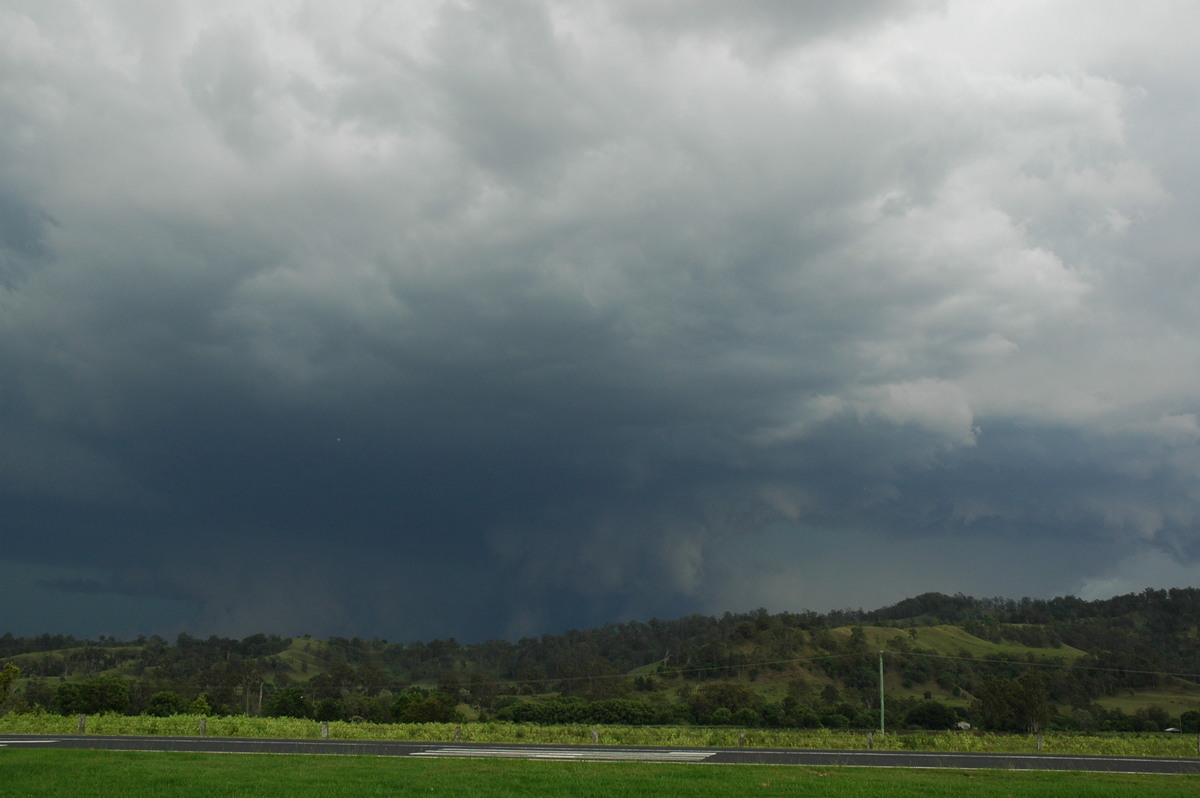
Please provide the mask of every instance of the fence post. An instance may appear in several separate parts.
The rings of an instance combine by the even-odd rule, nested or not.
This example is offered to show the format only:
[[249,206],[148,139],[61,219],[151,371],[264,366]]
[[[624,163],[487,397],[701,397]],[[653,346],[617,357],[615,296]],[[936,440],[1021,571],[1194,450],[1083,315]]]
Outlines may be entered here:
[[320,733],[322,739],[328,739],[329,735],[329,721],[322,721]]
[[1044,736],[1042,731],[1039,731],[1037,738],[1037,751],[1040,752],[1043,750]]
[[462,735],[462,726],[456,726],[454,733],[454,741],[457,742],[461,741]]
[[598,731],[595,727],[591,731],[591,740],[593,744],[598,744]]
[[746,741],[746,735],[745,731],[740,731],[738,738],[738,747],[740,748],[745,747]]
[[207,717],[201,717],[199,723],[199,736],[206,736],[207,732]]
[[86,716],[87,715],[83,714],[78,715],[77,730],[77,734],[84,734],[86,731]]
[[868,731],[866,735],[867,745],[868,750],[873,750],[873,732]]

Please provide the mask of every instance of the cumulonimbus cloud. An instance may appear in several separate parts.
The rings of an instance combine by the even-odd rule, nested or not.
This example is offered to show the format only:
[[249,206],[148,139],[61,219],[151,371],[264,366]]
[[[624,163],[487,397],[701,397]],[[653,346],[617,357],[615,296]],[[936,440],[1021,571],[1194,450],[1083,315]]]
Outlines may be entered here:
[[[1195,279],[1188,204],[1198,198],[1187,125],[1166,111],[1195,96],[1193,50],[1170,44],[1186,26],[1152,8],[1145,18],[1162,36],[1128,41],[1120,6],[1057,49],[1027,47],[1017,32],[1063,31],[1064,5],[871,4],[836,10],[754,3],[736,16],[718,4],[435,3],[327,8],[285,2],[266,6],[178,3],[134,13],[120,4],[7,3],[0,11],[4,90],[0,97],[0,292],[0,479],[10,562],[80,568],[56,581],[189,605],[176,624],[235,633],[518,634],[593,620],[774,604],[821,607],[889,601],[928,589],[1039,594],[1107,583],[1122,562],[1192,564],[1197,508]],[[866,588],[846,577],[863,542],[876,540],[896,568]],[[971,551],[988,551],[992,570],[973,565]],[[1033,555],[1058,567],[1019,569]]]

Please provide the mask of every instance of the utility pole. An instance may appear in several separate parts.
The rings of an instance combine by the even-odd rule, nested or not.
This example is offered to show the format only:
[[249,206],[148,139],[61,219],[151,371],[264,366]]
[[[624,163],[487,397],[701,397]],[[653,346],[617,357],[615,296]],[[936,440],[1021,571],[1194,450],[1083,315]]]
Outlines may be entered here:
[[885,733],[885,706],[884,683],[883,651],[879,651],[879,680],[880,702],[880,734],[882,737]]

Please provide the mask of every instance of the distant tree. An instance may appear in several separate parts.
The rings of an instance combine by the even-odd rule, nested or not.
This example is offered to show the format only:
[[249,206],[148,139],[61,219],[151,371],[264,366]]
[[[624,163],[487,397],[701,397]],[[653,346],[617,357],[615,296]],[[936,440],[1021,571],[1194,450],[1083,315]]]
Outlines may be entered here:
[[360,665],[357,670],[357,677],[358,683],[364,693],[369,696],[375,696],[390,683],[392,677],[383,667],[373,660],[368,660]]
[[737,724],[743,726],[760,726],[763,722],[763,717],[759,710],[753,707],[746,706],[740,708],[733,713],[733,721]]
[[850,726],[851,722],[850,717],[842,713],[831,707],[826,707],[821,710],[818,716],[820,724],[826,728],[846,728]]
[[546,692],[548,680],[545,666],[539,665],[523,666],[516,673],[520,693],[525,694],[532,694]]
[[396,722],[418,723],[437,722],[450,722],[461,720],[461,716],[457,709],[457,699],[446,692],[437,691],[425,697],[414,700],[398,701],[393,704],[394,718]]
[[624,674],[616,665],[606,658],[602,657],[595,657],[586,663],[586,689],[584,696],[590,701],[597,701],[614,698],[622,698],[631,693],[633,688],[632,681],[624,678]]
[[827,684],[822,690],[820,696],[823,703],[828,705],[838,703],[841,699],[840,693],[836,686],[832,684]]
[[1171,719],[1166,710],[1161,707],[1153,706],[1137,710],[1135,716],[1142,722],[1143,728],[1147,731],[1161,731],[1172,725]]
[[301,687],[289,687],[278,691],[267,701],[264,710],[264,714],[270,717],[281,717],[308,718],[312,716],[312,707]]
[[308,695],[314,700],[322,700],[328,698],[341,698],[343,692],[339,680],[328,671],[314,676],[306,683]]
[[175,692],[171,691],[160,691],[151,696],[146,707],[145,714],[158,717],[168,717],[187,713],[189,703]]
[[703,685],[695,690],[689,701],[695,720],[700,723],[716,723],[731,722],[735,714],[742,709],[750,709],[757,715],[763,701],[759,695],[740,685],[722,682]]
[[20,675],[20,668],[14,663],[8,661],[0,671],[0,715],[6,714],[8,704],[8,700],[12,692],[13,685]]
[[436,691],[454,697],[457,702],[462,687],[461,680],[458,674],[450,670],[444,670],[439,674]]
[[847,646],[851,650],[857,652],[864,652],[868,649],[868,645],[864,629],[860,626],[854,626],[851,630],[851,634]]
[[38,676],[29,680],[24,691],[25,705],[30,708],[40,707],[44,709],[49,709],[53,706],[55,695],[55,688],[42,677]]
[[131,696],[129,683],[119,677],[108,675],[100,675],[82,682],[70,682],[61,684],[56,692],[55,702],[63,715],[85,714],[97,714],[107,712],[125,713],[129,705]]
[[1017,679],[1015,715],[1018,722],[1030,733],[1041,731],[1047,724],[1051,711],[1048,693],[1041,673],[1030,670]]
[[468,687],[468,695],[472,703],[482,711],[494,709],[499,691],[499,684],[496,679],[488,674],[477,671],[470,676]]
[[344,705],[340,699],[332,698],[323,698],[316,703],[314,710],[314,719],[320,721],[334,721],[343,720],[347,717]]
[[926,729],[950,729],[957,721],[957,716],[953,710],[937,701],[929,700],[921,703],[909,710],[905,717],[905,721],[910,725]]
[[704,722],[720,725],[728,725],[733,723],[733,713],[726,707],[718,707],[705,717]]
[[212,713],[212,707],[205,693],[199,693],[188,706],[188,710],[189,714],[206,716]]
[[238,676],[241,689],[243,714],[248,715],[261,715],[263,710],[263,697],[266,684],[266,675],[264,665],[257,661],[248,660],[240,662],[235,662],[229,670]]
[[785,699],[783,705],[786,713],[783,719],[785,725],[802,728],[814,728],[821,725],[820,718],[812,708],[802,703],[796,703],[788,704],[789,699]]
[[1016,679],[1006,679],[995,677],[983,677],[976,692],[977,700],[973,708],[980,723],[990,729],[1001,730],[1037,732],[1045,728],[1050,716],[1049,698],[1042,675],[1034,671],[1027,671]]

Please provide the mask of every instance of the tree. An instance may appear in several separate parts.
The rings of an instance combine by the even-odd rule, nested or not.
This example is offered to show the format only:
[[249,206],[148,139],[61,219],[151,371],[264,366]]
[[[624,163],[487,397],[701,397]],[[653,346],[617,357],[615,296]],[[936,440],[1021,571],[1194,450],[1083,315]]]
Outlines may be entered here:
[[212,707],[205,693],[199,693],[187,707],[189,714],[206,716],[212,713]]
[[[243,715],[261,715],[263,708],[263,696],[265,685],[265,674],[261,663],[254,661],[242,661],[239,666],[231,669],[239,675],[242,695]],[[235,666],[240,664],[235,662]]]
[[982,677],[977,693],[976,712],[982,724],[990,729],[1035,732],[1043,730],[1050,717],[1049,697],[1041,674],[1031,670],[1014,679],[1004,679],[992,677]]
[[1014,715],[1019,724],[1030,733],[1039,732],[1045,728],[1050,716],[1049,696],[1041,674],[1034,671],[1028,671],[1018,678],[1016,683]]
[[298,687],[289,687],[278,691],[266,704],[264,711],[267,716],[274,717],[308,718],[312,716],[312,707],[305,695],[303,689]]
[[516,675],[520,693],[525,694],[534,694],[546,691],[548,679],[546,670],[544,666],[538,664],[519,668]]
[[461,716],[457,709],[457,698],[445,692],[435,692],[422,698],[419,692],[407,690],[397,696],[393,704],[394,718],[396,722],[414,723],[437,722],[451,722],[461,720]]
[[477,671],[472,673],[469,681],[468,692],[471,702],[477,706],[481,712],[494,708],[499,691],[499,685],[496,679],[487,674]]
[[8,662],[0,672],[0,715],[4,715],[7,710],[8,699],[11,693],[13,685],[20,675],[20,669],[13,662]]
[[358,669],[358,682],[365,695],[372,696],[376,695],[390,683],[392,677],[383,667],[373,660],[368,660],[360,665]]
[[49,709],[53,704],[55,696],[55,688],[42,677],[38,676],[29,680],[25,687],[24,696],[27,707],[32,708],[39,707],[43,709]]
[[937,701],[929,700],[916,705],[905,716],[906,723],[912,726],[934,730],[951,728],[958,720],[953,710]]
[[462,688],[461,680],[457,673],[449,670],[444,670],[438,675],[436,691],[454,697],[456,703]]
[[739,710],[750,709],[756,716],[762,703],[761,697],[746,688],[730,683],[712,683],[698,688],[688,701],[690,705],[696,721],[702,723],[709,722],[720,723],[730,721]]
[[151,696],[146,706],[145,714],[158,717],[167,717],[184,714],[188,711],[188,702],[176,693],[172,691],[160,691]]
[[100,675],[82,682],[60,684],[55,697],[55,701],[63,715],[86,714],[96,714],[106,712],[125,712],[130,702],[131,694],[128,682],[118,677],[109,675]]

